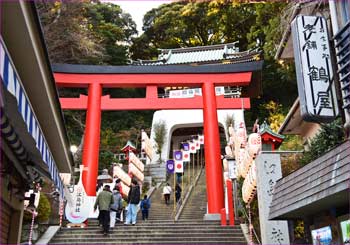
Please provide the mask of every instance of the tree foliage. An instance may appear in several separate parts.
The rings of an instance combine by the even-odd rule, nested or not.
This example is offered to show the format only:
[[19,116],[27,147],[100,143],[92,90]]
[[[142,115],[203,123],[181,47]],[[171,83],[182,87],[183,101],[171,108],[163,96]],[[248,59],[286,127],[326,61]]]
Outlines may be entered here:
[[303,155],[301,159],[301,164],[305,165],[316,159],[332,148],[336,146],[345,140],[345,135],[344,130],[342,126],[340,118],[328,124],[322,124],[321,129],[317,135],[311,140],[309,144],[309,148]]
[[136,25],[129,14],[123,12],[118,5],[108,4],[98,2],[94,4],[87,0],[81,1],[48,1],[41,1],[36,3],[40,18],[42,23],[51,62],[58,63],[93,64],[110,64],[115,65],[126,64],[127,58],[127,45],[133,35],[137,33],[136,29]]
[[[40,223],[48,221],[49,218],[51,214],[51,206],[48,198],[45,193],[41,193],[40,196],[39,203],[36,211],[37,211],[38,214],[34,220]],[[30,223],[32,220],[32,214],[28,212],[24,212],[23,219],[24,223]]]
[[153,125],[154,129],[155,137],[154,135],[154,140],[156,144],[156,153],[159,154],[159,163],[162,163],[162,157],[161,159],[162,153],[162,149],[164,144],[166,140],[166,136],[167,130],[166,125],[164,121],[161,120],[159,121]]

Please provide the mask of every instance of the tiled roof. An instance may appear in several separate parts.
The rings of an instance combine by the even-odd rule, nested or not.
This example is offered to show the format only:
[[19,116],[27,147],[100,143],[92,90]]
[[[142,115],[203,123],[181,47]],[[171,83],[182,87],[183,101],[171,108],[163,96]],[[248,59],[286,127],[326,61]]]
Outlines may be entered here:
[[226,63],[230,64],[235,63],[239,63],[252,61],[260,59],[258,51],[252,50],[242,52],[238,52],[238,48],[235,47],[235,43],[224,44],[207,46],[201,46],[185,48],[169,49],[160,49],[160,54],[157,60],[144,60],[132,61],[132,65],[148,65],[152,66],[167,65],[190,64],[203,64],[222,63]]
[[285,136],[274,132],[267,123],[265,120],[261,126],[260,124],[260,133],[261,135],[265,133],[267,133],[275,137],[280,139],[284,139],[285,137]]
[[135,150],[136,150],[136,148],[134,144],[132,143],[130,143],[132,142],[128,140],[127,144],[120,150],[123,151],[129,147]]
[[272,202],[270,204],[269,219],[296,219],[305,217],[307,215],[311,216],[326,210],[329,210],[333,207],[349,207],[349,193],[350,165],[350,151],[348,151],[350,145],[350,141],[348,140],[327,152],[315,160],[277,181],[274,187]]

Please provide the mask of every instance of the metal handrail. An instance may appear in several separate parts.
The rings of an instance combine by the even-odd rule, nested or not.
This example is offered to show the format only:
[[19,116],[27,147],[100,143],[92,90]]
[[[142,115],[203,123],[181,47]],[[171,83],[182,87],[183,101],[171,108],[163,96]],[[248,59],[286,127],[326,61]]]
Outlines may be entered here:
[[172,212],[171,217],[174,218],[174,221],[178,221],[179,217],[180,216],[185,205],[186,204],[193,189],[197,184],[198,180],[202,173],[202,168],[200,168],[200,170],[195,178],[195,179],[194,183],[192,183],[186,188],[186,192],[184,191],[183,190],[184,195],[182,195],[180,200],[176,206],[176,209]]

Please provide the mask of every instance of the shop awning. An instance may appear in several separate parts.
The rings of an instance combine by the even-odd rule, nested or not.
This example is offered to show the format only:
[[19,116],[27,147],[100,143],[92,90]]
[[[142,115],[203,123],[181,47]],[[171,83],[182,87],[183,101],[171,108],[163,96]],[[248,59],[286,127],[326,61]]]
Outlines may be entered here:
[[[27,95],[20,78],[13,63],[12,64],[11,58],[1,38],[0,47],[0,68],[1,80],[3,84],[4,89],[8,92],[13,95],[16,100],[17,104],[17,109],[23,120],[26,126],[27,131],[35,141],[36,147],[40,154],[42,161],[47,165],[49,173],[57,189],[59,190],[61,197],[64,197],[64,187],[59,175],[59,171],[58,170],[54,159],[45,137]],[[13,137],[12,145],[15,146],[19,145],[20,143],[19,139],[13,131],[12,133]]]

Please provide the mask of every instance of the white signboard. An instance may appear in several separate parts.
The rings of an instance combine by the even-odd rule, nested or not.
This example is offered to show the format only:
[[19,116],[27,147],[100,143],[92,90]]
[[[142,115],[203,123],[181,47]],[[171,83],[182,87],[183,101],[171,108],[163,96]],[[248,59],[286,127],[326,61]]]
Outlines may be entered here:
[[236,179],[237,177],[236,171],[237,173],[236,166],[236,161],[232,159],[229,159],[228,162],[228,174],[230,179]]
[[255,161],[256,165],[257,183],[257,189],[259,208],[259,218],[261,233],[262,244],[290,244],[289,238],[288,227],[287,221],[269,221],[268,219],[270,206],[272,201],[273,190],[277,180],[282,177],[281,169],[280,154],[275,154],[262,153],[257,156]]
[[[169,98],[192,98],[196,96],[202,96],[202,93],[201,88],[194,88],[196,89],[192,89],[174,90],[170,90],[169,93]],[[220,86],[221,87],[215,87],[215,92],[217,96],[222,95],[224,95],[225,91],[224,92],[224,87]]]
[[297,80],[300,102],[301,114],[304,120],[308,121],[325,122],[331,121],[338,115],[339,111],[337,102],[335,86],[331,60],[329,43],[326,19],[320,16],[297,16],[292,23],[292,29],[294,53],[297,76]]

